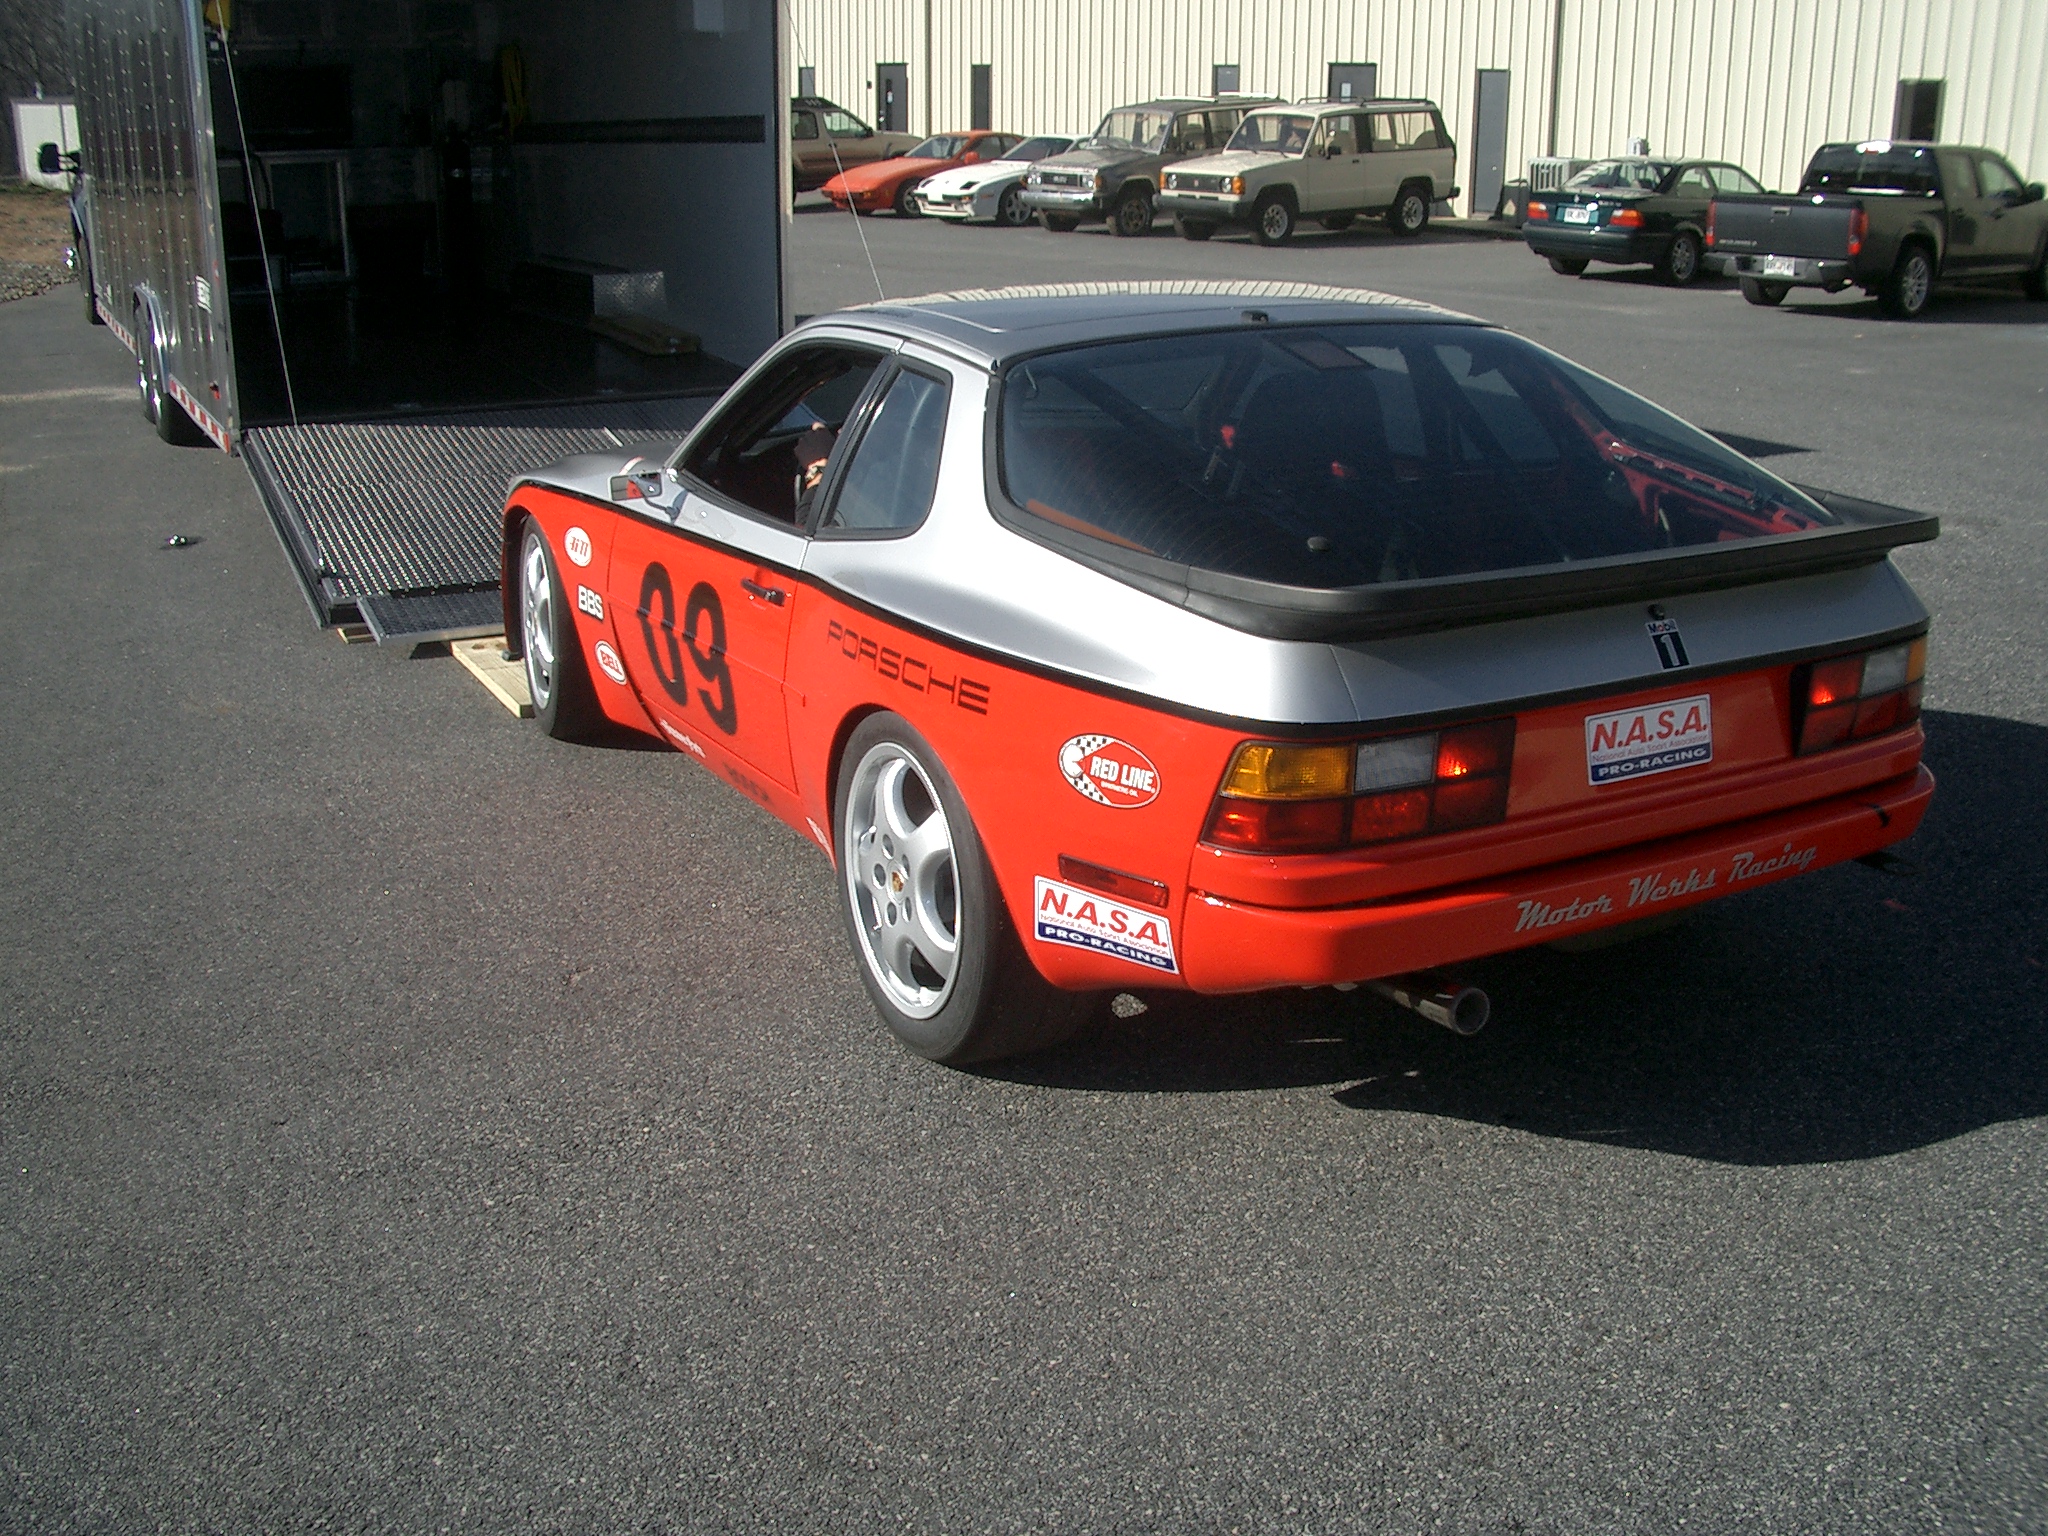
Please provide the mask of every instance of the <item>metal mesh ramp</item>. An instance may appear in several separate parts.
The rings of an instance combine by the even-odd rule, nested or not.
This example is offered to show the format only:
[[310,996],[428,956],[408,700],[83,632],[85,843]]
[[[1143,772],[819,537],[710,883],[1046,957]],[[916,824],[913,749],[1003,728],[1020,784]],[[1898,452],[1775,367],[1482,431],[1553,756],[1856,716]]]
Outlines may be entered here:
[[653,438],[679,438],[710,403],[706,398],[686,398],[479,412],[395,422],[310,424],[251,428],[243,436],[244,456],[306,595],[322,625],[362,618],[382,642],[454,638],[497,628],[500,508],[510,478],[569,454],[601,451]]

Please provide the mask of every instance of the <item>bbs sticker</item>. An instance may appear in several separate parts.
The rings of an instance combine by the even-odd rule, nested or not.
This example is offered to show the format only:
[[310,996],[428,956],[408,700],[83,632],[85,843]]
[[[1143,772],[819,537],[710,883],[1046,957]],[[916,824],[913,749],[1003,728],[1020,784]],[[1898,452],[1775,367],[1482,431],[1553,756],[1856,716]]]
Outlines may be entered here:
[[563,541],[564,553],[578,567],[588,567],[592,561],[593,547],[589,534],[579,526],[572,526],[566,531]]
[[619,657],[614,648],[607,641],[598,641],[594,647],[594,653],[598,666],[606,676],[616,683],[623,685],[627,680],[625,670]]
[[577,589],[577,603],[580,611],[602,622],[604,616],[604,607],[601,595],[586,586],[579,585]]
[[1101,805],[1122,809],[1141,808],[1156,799],[1161,785],[1158,770],[1145,753],[1113,736],[1083,733],[1068,740],[1059,750],[1058,759],[1061,773],[1076,792]]

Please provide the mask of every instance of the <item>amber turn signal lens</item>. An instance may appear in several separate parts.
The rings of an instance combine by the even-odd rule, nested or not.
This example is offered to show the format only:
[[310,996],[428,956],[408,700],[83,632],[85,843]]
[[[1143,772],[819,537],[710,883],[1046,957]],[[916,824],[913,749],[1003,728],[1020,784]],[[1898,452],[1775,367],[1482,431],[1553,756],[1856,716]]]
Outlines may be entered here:
[[1355,749],[1345,745],[1297,745],[1249,742],[1237,750],[1221,791],[1228,797],[1266,800],[1309,799],[1347,795],[1351,791]]

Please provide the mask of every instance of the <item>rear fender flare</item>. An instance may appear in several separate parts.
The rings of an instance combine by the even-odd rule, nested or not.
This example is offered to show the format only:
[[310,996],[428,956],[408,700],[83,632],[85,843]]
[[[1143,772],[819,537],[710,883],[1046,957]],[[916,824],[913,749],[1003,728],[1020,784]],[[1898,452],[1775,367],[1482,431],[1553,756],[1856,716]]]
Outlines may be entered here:
[[819,780],[823,793],[823,812],[828,841],[831,845],[828,855],[836,868],[839,862],[837,846],[838,828],[834,825],[838,785],[842,774],[846,746],[852,734],[866,718],[885,711],[883,704],[870,701],[849,708],[839,721],[833,733]]

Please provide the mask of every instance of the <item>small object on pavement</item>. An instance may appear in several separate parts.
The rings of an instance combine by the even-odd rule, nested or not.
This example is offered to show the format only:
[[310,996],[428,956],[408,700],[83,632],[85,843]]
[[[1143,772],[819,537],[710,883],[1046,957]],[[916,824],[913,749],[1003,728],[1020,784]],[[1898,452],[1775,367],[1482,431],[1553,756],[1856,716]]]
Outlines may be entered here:
[[167,537],[163,540],[162,548],[173,549],[189,547],[197,544],[200,540],[196,537],[183,534],[174,534]]

